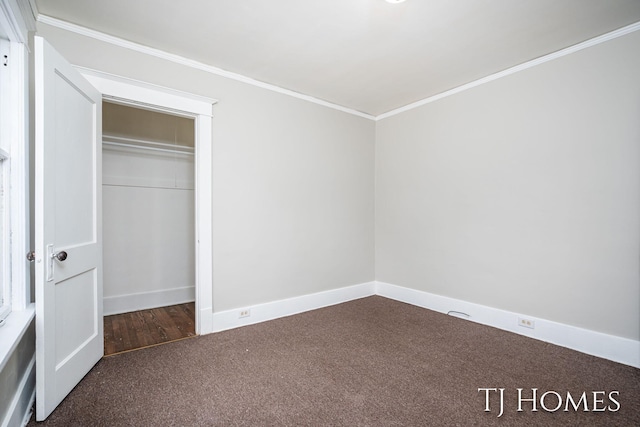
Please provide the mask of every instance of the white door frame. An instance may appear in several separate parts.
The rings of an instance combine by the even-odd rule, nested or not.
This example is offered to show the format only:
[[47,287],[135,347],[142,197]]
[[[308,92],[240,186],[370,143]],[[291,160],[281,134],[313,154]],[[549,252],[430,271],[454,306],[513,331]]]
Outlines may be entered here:
[[196,333],[201,335],[213,332],[212,322],[213,318],[212,301],[213,290],[212,201],[212,109],[217,100],[170,89],[81,67],[76,67],[85,78],[103,94],[103,99],[132,106],[193,118],[195,122],[195,213],[196,253],[195,291]]

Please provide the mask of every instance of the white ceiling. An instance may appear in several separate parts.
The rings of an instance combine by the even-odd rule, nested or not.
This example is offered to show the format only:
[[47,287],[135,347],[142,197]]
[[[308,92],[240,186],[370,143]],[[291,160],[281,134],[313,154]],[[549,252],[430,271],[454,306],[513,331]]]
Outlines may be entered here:
[[140,44],[175,54],[260,81],[375,116],[628,25],[640,21],[640,0],[411,0],[398,4],[390,4],[382,0],[84,0],[35,0],[39,13]]

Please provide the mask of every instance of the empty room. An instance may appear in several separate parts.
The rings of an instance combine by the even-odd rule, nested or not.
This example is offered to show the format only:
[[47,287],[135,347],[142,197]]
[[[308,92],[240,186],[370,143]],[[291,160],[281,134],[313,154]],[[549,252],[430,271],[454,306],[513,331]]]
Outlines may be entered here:
[[640,426],[640,0],[346,0],[302,1],[0,0],[0,426],[287,426],[379,426],[474,425],[491,426]]

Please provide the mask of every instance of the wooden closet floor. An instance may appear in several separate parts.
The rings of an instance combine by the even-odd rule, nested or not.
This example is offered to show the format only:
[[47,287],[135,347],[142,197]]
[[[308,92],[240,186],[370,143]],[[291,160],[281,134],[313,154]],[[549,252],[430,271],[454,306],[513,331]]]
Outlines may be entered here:
[[174,341],[195,336],[195,303],[190,303],[182,304],[107,316],[104,317],[104,346],[105,356]]

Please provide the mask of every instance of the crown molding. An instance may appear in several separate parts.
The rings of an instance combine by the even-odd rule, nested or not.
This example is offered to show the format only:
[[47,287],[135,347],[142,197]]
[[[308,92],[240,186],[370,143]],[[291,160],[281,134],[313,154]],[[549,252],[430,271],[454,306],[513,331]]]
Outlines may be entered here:
[[6,27],[5,30],[9,32],[9,36],[11,41],[27,44],[29,31],[35,30],[35,16],[28,0],[0,0],[0,19]]
[[640,30],[640,22],[635,23],[546,55],[462,85],[446,91],[375,116],[317,98],[257,80],[177,55],[135,43],[75,24],[45,15],[39,14],[36,21],[55,27],[131,50],[146,54],[223,77],[279,93],[371,120],[377,121],[400,114],[436,101],[536,66]]
[[38,11],[37,7],[36,0],[17,0],[25,21],[28,31],[36,31],[36,18],[38,15]]
[[177,55],[129,41],[78,25],[45,15],[39,14],[37,18],[38,22],[124,48],[166,60],[192,68],[268,90],[293,97],[336,110],[371,120],[375,120],[375,116],[307,95],[264,82],[190,59]]
[[634,32],[640,30],[640,21],[602,35],[552,53],[518,65],[471,82],[441,93],[421,100],[376,116],[376,121],[391,117],[399,114],[425,105],[447,97],[481,85],[516,73],[585,49],[617,38]]

